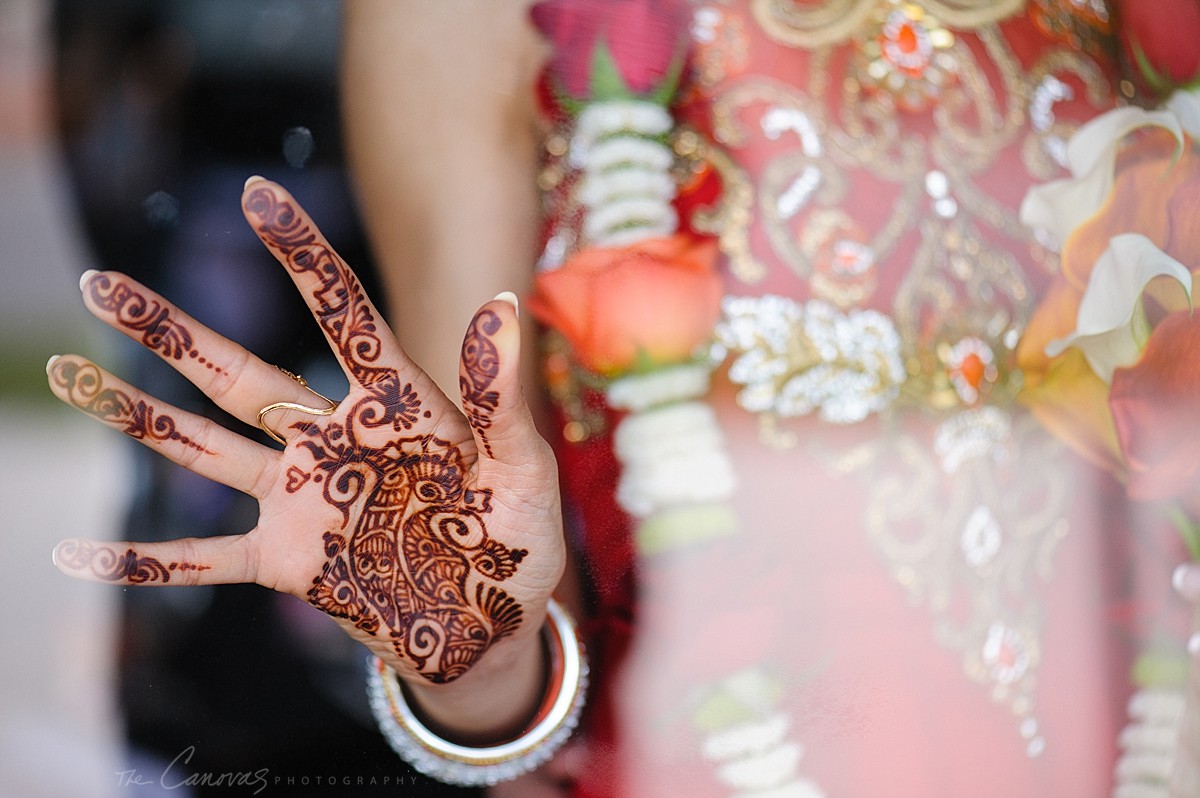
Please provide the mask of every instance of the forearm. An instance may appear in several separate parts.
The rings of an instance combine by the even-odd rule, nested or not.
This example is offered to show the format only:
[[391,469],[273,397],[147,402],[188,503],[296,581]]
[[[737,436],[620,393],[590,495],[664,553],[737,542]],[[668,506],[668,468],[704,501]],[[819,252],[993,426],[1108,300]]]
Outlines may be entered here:
[[523,3],[480,0],[450,0],[446,2],[353,2],[346,4],[342,83],[347,146],[365,221],[387,291],[393,328],[409,353],[453,399],[457,394],[457,347],[470,316],[480,302],[505,290],[523,293],[531,279],[538,215],[536,184],[537,153],[532,88],[541,53]]

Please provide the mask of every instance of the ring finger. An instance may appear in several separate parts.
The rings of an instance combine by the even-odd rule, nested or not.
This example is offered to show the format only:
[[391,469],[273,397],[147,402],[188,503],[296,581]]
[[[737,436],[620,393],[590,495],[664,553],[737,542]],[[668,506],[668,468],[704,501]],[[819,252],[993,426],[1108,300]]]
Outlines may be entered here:
[[69,355],[52,358],[47,367],[51,390],[64,402],[152,448],[171,460],[203,476],[260,499],[271,482],[278,463],[277,453],[204,418],[157,401],[81,357]]

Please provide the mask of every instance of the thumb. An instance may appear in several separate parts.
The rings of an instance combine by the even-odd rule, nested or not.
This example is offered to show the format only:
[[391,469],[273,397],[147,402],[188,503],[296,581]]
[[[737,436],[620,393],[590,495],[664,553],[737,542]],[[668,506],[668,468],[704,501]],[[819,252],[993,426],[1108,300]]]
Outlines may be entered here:
[[520,384],[520,358],[521,340],[516,296],[505,291],[478,310],[472,320],[462,345],[459,382],[463,409],[470,424],[480,457],[519,467],[539,460],[545,444],[537,431]]

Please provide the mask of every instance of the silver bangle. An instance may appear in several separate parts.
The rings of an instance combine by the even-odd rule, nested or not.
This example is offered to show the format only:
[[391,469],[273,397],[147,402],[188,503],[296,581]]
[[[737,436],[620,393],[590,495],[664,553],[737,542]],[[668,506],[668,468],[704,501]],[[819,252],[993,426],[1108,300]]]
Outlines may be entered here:
[[538,714],[523,733],[516,739],[492,746],[470,747],[447,741],[430,731],[412,712],[395,671],[374,657],[369,664],[367,690],[370,705],[381,731],[394,751],[417,771],[445,783],[460,786],[485,786],[513,779],[535,769],[548,761],[567,740],[578,724],[586,696],[588,668],[574,624],[569,614],[552,598],[547,605],[547,618],[543,633],[550,656],[550,678],[546,697]]

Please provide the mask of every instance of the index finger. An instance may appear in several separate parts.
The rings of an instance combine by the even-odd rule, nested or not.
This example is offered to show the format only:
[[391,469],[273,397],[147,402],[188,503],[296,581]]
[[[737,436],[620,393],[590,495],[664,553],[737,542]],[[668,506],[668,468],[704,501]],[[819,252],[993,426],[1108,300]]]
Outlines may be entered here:
[[352,270],[327,241],[310,218],[290,194],[279,185],[253,176],[246,184],[242,199],[244,215],[263,243],[287,269],[317,320],[352,384],[367,386],[396,377],[398,368],[409,374],[416,370],[403,352]]

